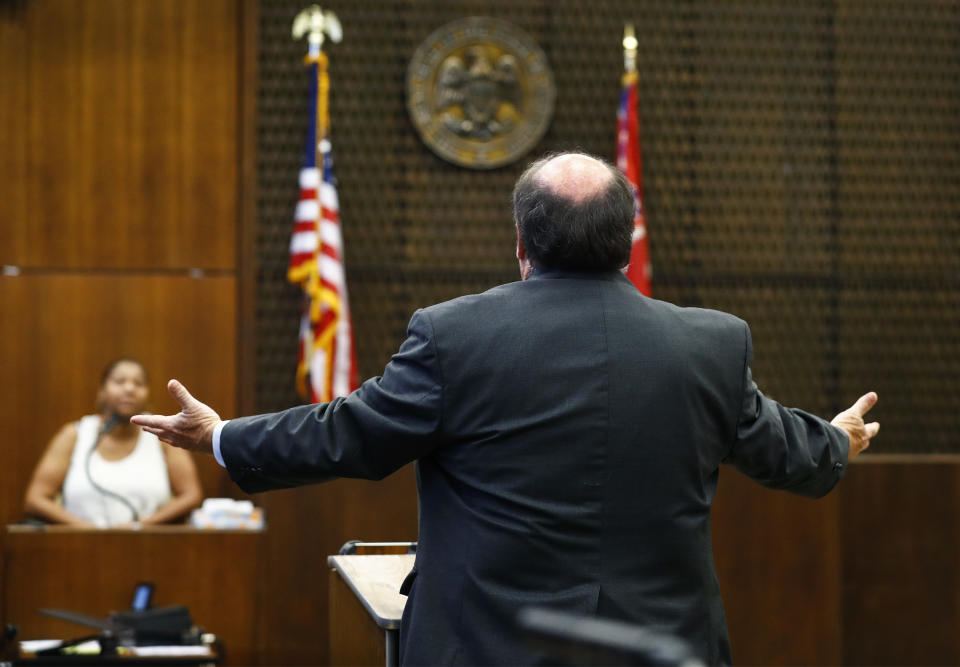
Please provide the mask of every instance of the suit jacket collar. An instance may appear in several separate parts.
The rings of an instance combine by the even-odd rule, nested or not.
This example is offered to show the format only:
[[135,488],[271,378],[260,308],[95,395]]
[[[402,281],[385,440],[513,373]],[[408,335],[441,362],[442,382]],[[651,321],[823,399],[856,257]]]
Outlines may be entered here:
[[596,280],[629,283],[629,279],[619,270],[601,271],[582,271],[559,269],[552,269],[534,268],[528,279],[529,280],[558,279]]

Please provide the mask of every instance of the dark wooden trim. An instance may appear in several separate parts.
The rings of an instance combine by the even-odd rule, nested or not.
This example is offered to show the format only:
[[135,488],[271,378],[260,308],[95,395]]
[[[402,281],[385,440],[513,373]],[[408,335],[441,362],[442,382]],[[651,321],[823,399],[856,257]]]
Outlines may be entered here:
[[[257,198],[257,108],[259,0],[239,0],[237,61],[238,81],[238,167],[237,178],[237,333],[236,346],[237,379],[235,408],[237,416],[255,413],[256,380],[256,335],[257,269],[256,246]],[[253,661],[261,665],[268,651],[269,634],[264,602],[269,592],[266,587],[264,574],[269,554],[268,537],[259,542],[257,558],[260,568],[252,585],[256,608],[253,633]]]
[[239,159],[237,203],[238,219],[237,248],[237,394],[236,405],[237,415],[249,414],[255,411],[256,368],[256,281],[257,271],[255,250],[257,203],[256,99],[257,93],[258,23],[259,11],[258,0],[241,0],[238,26],[239,34],[238,63],[239,80],[238,91],[238,108],[239,112],[238,133]]
[[864,453],[853,460],[852,465],[883,464],[912,465],[926,464],[949,465],[960,465],[960,454],[951,454],[947,453],[937,454],[876,454]]

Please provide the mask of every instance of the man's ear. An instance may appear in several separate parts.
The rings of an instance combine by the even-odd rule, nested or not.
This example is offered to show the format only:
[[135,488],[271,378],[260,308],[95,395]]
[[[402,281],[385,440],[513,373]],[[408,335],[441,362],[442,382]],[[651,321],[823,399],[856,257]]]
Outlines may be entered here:
[[527,255],[526,249],[518,231],[517,240],[517,249],[516,253],[521,277],[521,280],[527,280],[533,272],[533,266]]
[[518,260],[522,261],[526,259],[526,250],[520,235],[519,230],[517,230],[517,248],[516,255]]

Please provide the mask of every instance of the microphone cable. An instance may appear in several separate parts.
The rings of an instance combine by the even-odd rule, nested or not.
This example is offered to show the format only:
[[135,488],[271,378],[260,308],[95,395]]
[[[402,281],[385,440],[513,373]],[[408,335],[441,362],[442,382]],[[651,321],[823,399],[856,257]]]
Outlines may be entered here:
[[123,496],[117,493],[104,488],[95,481],[91,475],[90,466],[92,456],[99,444],[103,436],[115,426],[120,421],[116,415],[111,415],[104,423],[100,429],[93,445],[87,453],[85,461],[85,472],[88,480],[95,490],[105,496],[109,496],[119,501],[129,509],[132,515],[132,522],[139,522],[139,515],[131,502]]

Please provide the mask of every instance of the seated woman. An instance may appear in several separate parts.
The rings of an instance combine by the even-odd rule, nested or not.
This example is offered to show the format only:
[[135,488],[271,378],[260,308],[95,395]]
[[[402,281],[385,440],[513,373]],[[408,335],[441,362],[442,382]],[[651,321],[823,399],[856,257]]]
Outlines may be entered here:
[[[121,358],[109,364],[102,375],[97,404],[101,414],[85,416],[77,422],[68,423],[54,436],[36,469],[25,495],[25,510],[29,514],[54,523],[91,527],[100,527],[160,524],[180,518],[200,504],[202,493],[195,465],[188,452],[162,443],[154,436],[129,423],[129,417],[144,411],[150,397],[144,365],[133,359]],[[58,493],[62,493],[62,505],[55,500]]]

